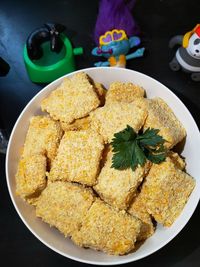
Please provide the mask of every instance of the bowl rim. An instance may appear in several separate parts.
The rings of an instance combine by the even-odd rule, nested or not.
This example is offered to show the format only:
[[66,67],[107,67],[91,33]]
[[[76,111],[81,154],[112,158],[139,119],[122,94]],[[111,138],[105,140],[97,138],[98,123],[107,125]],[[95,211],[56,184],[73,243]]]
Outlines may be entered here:
[[[198,200],[192,206],[192,210],[190,210],[190,216],[182,224],[180,228],[176,231],[167,239],[162,244],[158,245],[156,250],[147,252],[140,256],[136,256],[134,259],[130,258],[122,258],[115,262],[102,262],[91,260],[85,260],[71,255],[63,252],[57,249],[49,244],[38,235],[29,225],[26,221],[18,208],[14,198],[11,190],[9,174],[8,167],[9,163],[8,161],[11,144],[15,130],[17,127],[18,123],[28,107],[32,102],[50,86],[59,82],[64,78],[75,74],[79,72],[85,72],[89,71],[93,69],[120,69],[117,67],[91,67],[82,69],[66,74],[50,83],[43,88],[32,98],[30,100],[26,105],[21,112],[14,125],[10,136],[7,148],[5,164],[6,176],[6,180],[9,193],[11,199],[16,211],[21,219],[25,225],[36,238],[45,245],[52,250],[63,256],[78,262],[94,265],[103,265],[101,266],[110,265],[119,265],[128,263],[136,261],[144,258],[151,255],[159,250],[171,241],[177,236],[186,225],[192,216],[199,202],[200,198],[200,193]],[[144,76],[149,79],[161,86],[165,88],[168,92],[172,96],[180,103],[185,111],[189,116],[199,134],[200,132],[195,120],[185,105],[178,96],[174,93],[166,86],[157,80],[141,72],[136,71],[131,69],[121,69],[130,72],[135,72],[136,75],[140,75]]]

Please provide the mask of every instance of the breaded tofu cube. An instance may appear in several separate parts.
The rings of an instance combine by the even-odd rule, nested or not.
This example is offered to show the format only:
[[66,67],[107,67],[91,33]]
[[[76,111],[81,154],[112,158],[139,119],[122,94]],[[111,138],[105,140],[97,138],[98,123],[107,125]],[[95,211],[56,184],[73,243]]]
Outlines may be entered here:
[[145,205],[142,192],[141,194],[140,192],[133,200],[127,212],[135,217],[139,218],[142,222],[141,228],[137,241],[141,241],[146,239],[152,235],[153,235],[154,231],[154,226],[150,215],[147,211]]
[[165,145],[167,148],[171,148],[181,141],[186,135],[186,131],[181,123],[177,118],[171,109],[166,103],[165,101],[160,98],[155,98],[147,101],[148,107],[148,115],[144,126],[144,130],[148,128],[152,128],[159,129],[159,135],[164,136],[162,137],[166,140]]
[[167,158],[166,156],[166,161],[171,161],[178,169],[183,170],[186,168],[186,163],[184,159],[180,156],[179,155],[178,153],[172,151],[168,151]]
[[73,123],[69,124],[65,123],[66,122],[61,122],[61,126],[64,132],[65,131],[75,131],[86,130],[90,128],[90,117],[88,116],[80,119],[75,120]]
[[23,156],[26,157],[30,155],[37,154],[44,154],[48,158],[50,162],[49,163],[51,164],[55,157],[57,153],[57,149],[59,145],[63,132],[61,128],[59,123],[46,116],[35,116],[31,118],[29,128],[26,137],[23,152]]
[[101,134],[103,137],[105,142],[111,142],[113,138],[114,134],[124,129],[129,125],[134,128],[134,129],[137,133],[143,125],[145,121],[147,114],[147,112],[138,106],[131,103],[118,102],[114,102],[106,105],[103,107],[97,109],[93,112],[90,114],[91,120],[91,127]]
[[79,231],[75,232],[72,236],[72,240],[78,245],[80,246],[92,248],[97,250],[101,250],[109,254],[119,255],[123,255],[127,253],[133,249],[138,235],[140,231],[141,224],[140,220],[129,215],[123,211],[119,212],[112,208],[101,200],[97,199],[92,205],[85,217],[83,219],[82,226]]
[[68,123],[68,124],[72,122],[76,119],[81,118],[87,116],[90,112],[98,107],[100,103],[100,101],[96,93],[93,85],[89,81],[87,74],[83,72],[81,72],[72,76],[72,78],[65,78],[62,83],[58,88],[51,92],[49,96],[42,101],[41,105],[42,111],[46,111],[50,114],[53,119]]
[[45,190],[42,193],[37,202],[36,207],[36,216],[41,217],[43,221],[55,227],[62,233],[66,236],[70,236],[80,228],[84,217],[87,213],[94,200],[94,197],[91,189],[85,188],[84,186],[76,184],[65,182],[58,181],[53,183],[49,183]]
[[103,200],[109,204],[119,209],[127,209],[131,201],[137,192],[137,189],[140,184],[148,171],[150,167],[149,163],[144,166],[145,167],[138,166],[134,172],[131,168],[123,170],[119,170],[111,168],[112,162],[112,157],[113,155],[111,151],[107,154],[107,160],[99,175],[97,179],[97,183],[94,187],[94,189]]
[[111,83],[108,91],[106,95],[106,105],[107,103],[120,102],[124,102],[129,103],[133,102],[136,98],[139,98],[144,97],[144,93],[145,93],[144,89],[139,86],[129,82],[125,83],[119,82],[115,82]]
[[156,221],[168,227],[172,225],[177,218],[181,213],[187,201],[195,186],[195,180],[189,175],[179,169],[170,161],[167,161],[157,165],[153,165],[148,175],[147,175],[145,183],[143,184],[142,191],[144,198],[145,204],[148,212],[154,217]]
[[40,154],[34,154],[29,156],[21,158],[19,163],[18,168],[16,175],[16,194],[25,199],[34,197],[35,195],[39,195],[46,185],[46,158],[44,155]]
[[99,170],[99,166],[102,153],[104,146],[102,137],[97,133],[87,130],[89,131],[71,131],[65,132],[60,144],[57,155],[54,161],[51,169],[49,175],[49,179],[52,181],[60,180],[77,182],[88,185],[94,185],[96,182],[96,178],[98,174]]

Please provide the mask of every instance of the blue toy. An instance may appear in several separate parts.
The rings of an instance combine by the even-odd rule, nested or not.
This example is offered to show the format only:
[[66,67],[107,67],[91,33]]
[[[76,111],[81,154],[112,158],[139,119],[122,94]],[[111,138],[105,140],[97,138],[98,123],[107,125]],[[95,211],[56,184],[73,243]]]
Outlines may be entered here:
[[101,0],[100,5],[99,12],[95,28],[95,41],[98,46],[92,50],[92,55],[104,57],[108,60],[103,62],[102,61],[95,63],[95,66],[109,66],[126,67],[126,60],[127,60],[143,56],[145,48],[140,48],[133,52],[128,54],[131,48],[139,46],[141,42],[140,38],[135,34],[139,32],[138,31],[136,24],[131,13],[135,1],[113,0]]

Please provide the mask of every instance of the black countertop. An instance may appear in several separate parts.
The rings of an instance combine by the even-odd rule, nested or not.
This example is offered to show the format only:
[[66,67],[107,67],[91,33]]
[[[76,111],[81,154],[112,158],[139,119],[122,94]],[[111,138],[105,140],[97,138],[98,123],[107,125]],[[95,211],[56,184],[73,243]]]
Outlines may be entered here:
[[[0,118],[6,129],[10,132],[17,118],[24,107],[28,102],[44,85],[33,84],[28,78],[23,61],[22,52],[24,43],[29,33],[35,28],[48,21],[55,21],[67,26],[67,34],[75,46],[84,46],[84,55],[76,58],[77,69],[93,66],[96,59],[89,53],[94,46],[92,35],[98,8],[98,1],[94,0],[73,0],[37,1],[7,0],[0,3],[0,56],[9,63],[11,68],[9,74],[5,77],[0,77]],[[197,123],[200,127],[200,83],[193,82],[188,75],[182,72],[175,73],[170,70],[168,64],[174,53],[168,49],[168,42],[171,37],[178,34],[183,34],[191,29],[199,22],[200,6],[199,0],[167,0],[154,0],[148,1],[138,0],[133,13],[141,29],[141,35],[146,52],[144,57],[129,61],[127,67],[144,73],[160,81],[174,92],[183,102],[191,112]],[[46,266],[83,266],[85,265],[60,256],[46,247],[30,233],[18,216],[10,199],[5,181],[4,155],[0,155],[0,254],[1,266]],[[137,262],[130,263],[129,266],[143,267],[148,266],[179,267],[200,266],[200,236],[199,226],[200,210],[199,205],[189,222],[179,235],[163,248],[154,254]]]

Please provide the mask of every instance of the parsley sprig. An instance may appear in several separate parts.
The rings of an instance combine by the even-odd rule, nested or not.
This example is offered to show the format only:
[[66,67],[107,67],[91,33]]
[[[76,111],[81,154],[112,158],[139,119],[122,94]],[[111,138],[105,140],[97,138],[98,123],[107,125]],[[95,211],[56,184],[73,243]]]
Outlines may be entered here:
[[137,134],[131,126],[127,125],[125,129],[117,133],[115,133],[111,143],[112,147],[113,154],[112,161],[112,166],[110,167],[121,170],[125,169],[130,168],[134,171],[138,165],[143,166],[146,162],[148,160],[154,163],[158,164],[164,161],[166,157],[166,150],[164,147],[164,143],[165,141],[162,136],[158,135],[159,129],[149,128],[142,133]]

